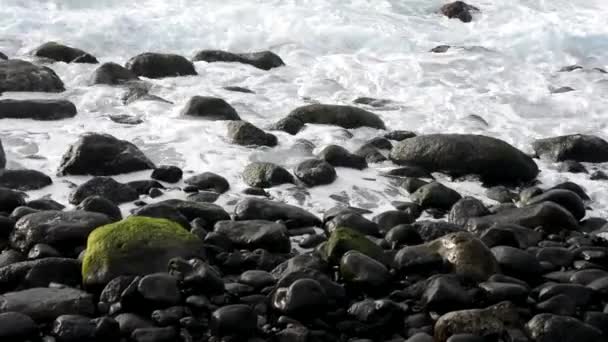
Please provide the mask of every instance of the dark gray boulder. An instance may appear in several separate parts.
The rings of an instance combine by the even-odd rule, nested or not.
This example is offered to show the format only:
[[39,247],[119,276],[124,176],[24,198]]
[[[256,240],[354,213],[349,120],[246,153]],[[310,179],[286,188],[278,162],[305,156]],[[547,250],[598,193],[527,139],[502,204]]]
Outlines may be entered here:
[[367,163],[364,157],[359,156],[351,153],[343,147],[336,145],[329,145],[322,150],[318,155],[319,158],[324,160],[330,164],[335,167],[344,167],[357,169],[361,170],[367,168]]
[[26,201],[25,200],[25,194],[21,192],[12,190],[7,188],[0,187],[0,212],[4,212],[8,213],[12,212],[16,208],[25,205]]
[[135,145],[127,141],[118,139],[108,134],[90,133],[85,133],[80,137],[76,143],[72,144],[62,158],[59,170],[59,175],[95,175],[99,176],[114,175],[149,169],[153,169],[155,166]]
[[535,204],[549,201],[558,204],[567,210],[573,215],[575,219],[580,220],[585,216],[586,209],[582,199],[573,191],[561,189],[551,189],[543,193],[533,197],[527,201],[527,205],[533,205]]
[[228,137],[232,143],[240,145],[249,146],[255,145],[258,146],[267,146],[272,147],[277,145],[278,141],[277,137],[275,135],[268,133],[248,122],[242,121],[230,121],[228,124]]
[[17,312],[6,312],[1,314],[0,315],[0,339],[3,341],[20,341],[33,340],[39,333],[39,329],[36,323],[27,315]]
[[116,63],[110,62],[103,64],[96,69],[91,76],[90,84],[96,85],[95,84],[118,85],[126,83],[124,82],[134,81],[139,79],[135,73],[128,69]]
[[437,171],[444,172],[454,176],[477,175],[486,183],[515,183],[529,181],[535,178],[539,171],[537,166],[532,159],[516,148],[501,140],[481,135],[449,134],[432,134],[410,138],[396,144],[390,154],[390,159],[399,164],[414,164],[422,167],[432,172]]
[[38,66],[26,61],[14,59],[4,61],[0,60],[0,93],[9,91],[18,92],[63,92],[65,89],[63,83],[57,74],[51,69],[47,67]]
[[187,201],[176,199],[171,199],[148,205],[139,208],[137,212],[141,213],[143,211],[151,211],[152,208],[159,206],[168,206],[175,209],[189,221],[199,218],[203,219],[206,222],[211,225],[218,221],[230,219],[230,215],[221,207],[211,203]]
[[562,229],[573,230],[579,230],[578,221],[572,215],[572,214],[561,206],[552,202],[548,201],[520,208],[511,208],[502,210],[495,214],[469,219],[466,225],[468,230],[480,232],[495,224],[514,224],[533,229],[540,226],[549,231],[558,231]]
[[285,65],[281,58],[277,55],[270,51],[264,51],[249,53],[234,53],[218,50],[201,50],[193,57],[193,61],[203,61],[211,63],[214,62],[236,62],[250,65],[263,70],[268,70]]
[[2,187],[24,191],[40,189],[52,184],[52,181],[50,177],[39,171],[35,170],[16,170],[0,169],[0,187]]
[[481,201],[475,198],[467,196],[462,198],[453,205],[448,216],[448,221],[455,224],[460,225],[464,225],[469,218],[482,216],[489,215],[490,211],[486,207]]
[[107,199],[117,204],[134,201],[140,197],[137,191],[129,185],[118,182],[110,177],[94,177],[80,185],[70,194],[69,201],[72,204],[77,205],[90,196],[99,196]]
[[12,118],[13,119],[31,119],[44,121],[51,120],[59,120],[74,117],[77,113],[76,107],[72,102],[65,100],[19,100],[7,99],[5,100],[0,100],[0,119]]
[[152,78],[160,78],[181,76],[198,75],[192,62],[186,59],[185,57],[173,54],[149,53],[143,53],[131,58],[126,64],[125,67],[137,75]]
[[71,63],[80,63],[97,64],[98,60],[92,55],[80,49],[68,46],[55,42],[47,42],[36,48],[33,52],[33,56],[45,58],[60,62]]
[[274,128],[285,131],[291,134],[296,134],[306,123],[334,125],[349,129],[352,128],[369,127],[379,129],[386,129],[385,125],[381,118],[375,114],[360,108],[349,106],[318,104],[313,104],[296,108],[283,119],[273,126]]
[[255,162],[246,166],[242,176],[245,183],[251,187],[260,188],[267,188],[287,183],[293,183],[295,178],[284,168],[275,164],[266,162]]
[[150,178],[170,183],[177,183],[181,178],[182,180],[183,172],[179,167],[170,165],[162,165],[158,166],[152,173]]
[[221,194],[227,191],[230,187],[229,182],[223,177],[217,174],[210,172],[205,172],[200,174],[192,176],[184,180],[184,183],[195,187],[199,190],[211,190]]
[[449,188],[442,184],[437,182],[433,182],[423,186],[411,195],[412,200],[424,209],[429,208],[434,208],[446,210],[450,210],[454,204],[462,198],[460,194],[454,190]]
[[301,208],[287,204],[279,202],[255,198],[247,198],[238,202],[235,208],[235,220],[264,220],[273,221],[282,220],[288,228],[292,228],[314,226],[321,226],[321,220],[309,212]]
[[555,341],[566,342],[578,342],[582,341],[597,342],[604,341],[605,338],[600,330],[592,326],[582,322],[575,318],[570,317],[543,313],[536,315],[525,326],[527,334],[536,342],[551,342]]
[[0,313],[9,312],[19,312],[27,315],[38,322],[49,322],[62,315],[69,314],[75,314],[89,316],[93,315],[95,311],[95,307],[92,295],[80,290],[69,288],[33,288],[21,291],[5,293],[0,298]]
[[459,19],[463,22],[467,23],[472,21],[473,18],[471,12],[477,12],[480,10],[476,7],[468,4],[462,1],[454,1],[456,2],[449,3],[442,6],[440,10],[442,14],[450,18],[455,18]]
[[87,197],[81,201],[77,207],[78,210],[82,210],[90,212],[94,212],[104,214],[113,220],[118,220],[122,219],[122,214],[119,207],[111,200],[100,196],[94,195]]
[[46,287],[52,282],[59,283],[70,286],[79,286],[82,282],[81,269],[81,265],[78,260],[69,258],[48,257],[42,259],[22,261],[16,261],[10,264],[0,267],[0,292],[20,290],[35,287]]
[[546,157],[553,161],[559,161],[572,160],[582,162],[590,162],[599,163],[608,161],[608,142],[602,138],[591,135],[575,134],[535,140],[532,145],[537,156],[542,157]]
[[273,253],[289,253],[291,250],[291,246],[288,233],[286,227],[282,224],[270,221],[258,220],[249,220],[245,221],[220,221],[215,224],[214,231],[227,237],[235,247],[251,250],[255,250],[261,248]]
[[19,219],[10,238],[12,247],[24,252],[28,250],[37,243],[44,243],[64,251],[72,251],[77,247],[85,245],[87,237],[91,231],[100,226],[110,223],[111,219],[107,216],[103,214],[91,212],[75,210],[76,211],[42,211],[29,214]]
[[294,172],[295,176],[307,185],[312,186],[331,184],[337,177],[336,171],[332,165],[325,161],[320,159],[309,159],[302,162],[295,167]]
[[215,97],[203,96],[193,96],[186,104],[181,113],[182,115],[203,118],[203,119],[216,121],[219,120],[241,120],[235,109],[223,99]]

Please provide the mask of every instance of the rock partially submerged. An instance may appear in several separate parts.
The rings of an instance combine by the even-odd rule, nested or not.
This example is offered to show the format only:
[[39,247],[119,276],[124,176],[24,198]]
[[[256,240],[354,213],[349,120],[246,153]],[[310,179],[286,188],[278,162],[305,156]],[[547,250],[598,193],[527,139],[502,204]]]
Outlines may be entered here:
[[267,188],[287,183],[293,183],[295,178],[284,168],[275,164],[266,162],[255,162],[246,166],[242,176],[245,183],[250,186],[256,188]]
[[369,127],[379,129],[386,129],[385,125],[381,118],[375,114],[360,108],[349,106],[318,104],[313,104],[296,108],[285,118],[276,123],[273,128],[278,130],[282,130],[290,134],[295,135],[303,128],[306,123],[335,125],[345,128],[352,128]]
[[90,81],[91,84],[95,84],[118,85],[123,84],[130,81],[134,81],[139,79],[135,73],[128,69],[116,63],[110,62],[103,64],[96,69],[92,75]]
[[228,124],[228,138],[235,144],[247,146],[265,146],[272,147],[277,145],[278,141],[277,137],[275,135],[268,133],[248,122],[242,121],[230,121]]
[[131,58],[126,64],[126,68],[130,70],[137,75],[152,78],[159,78],[183,76],[197,75],[194,64],[181,55],[170,54],[154,53],[149,52],[147,53],[143,53]]
[[438,171],[447,173],[454,176],[460,176],[472,174],[477,175],[486,183],[515,183],[533,180],[537,175],[539,170],[532,158],[502,140],[480,135],[450,134],[432,134],[410,138],[396,144],[390,154],[390,159],[399,164],[406,164],[411,163],[423,167],[431,172]]
[[185,105],[181,113],[182,115],[202,118],[208,120],[241,120],[238,114],[234,108],[224,100],[220,98],[204,96],[194,96]]
[[258,219],[271,221],[282,220],[288,228],[304,227],[311,226],[321,226],[321,221],[316,216],[301,208],[283,203],[269,200],[254,198],[247,198],[239,202],[235,208],[235,219],[240,220],[253,220]]
[[236,62],[250,65],[263,70],[268,70],[285,65],[279,56],[270,51],[264,51],[249,53],[234,53],[218,50],[201,50],[193,57],[193,61],[203,61],[211,63],[214,62]]
[[12,59],[4,61],[0,60],[0,93],[9,91],[16,92],[22,91],[25,92],[63,92],[65,88],[63,83],[57,74],[50,68],[41,66],[37,66],[29,62],[17,59]]
[[559,161],[572,160],[582,162],[592,162],[597,163],[608,162],[608,142],[601,138],[593,135],[575,134],[542,139],[537,140],[533,142],[533,148],[538,157],[546,157],[553,161]]
[[57,120],[74,117],[77,113],[76,107],[72,102],[65,100],[20,100],[7,99],[3,100],[0,100],[0,119],[5,119],[9,118],[16,119],[53,120]]
[[86,133],[81,136],[77,142],[70,146],[67,152],[63,155],[59,170],[59,175],[114,175],[149,169],[153,169],[155,166],[135,145],[127,141],[118,139],[108,134],[90,133]]
[[97,59],[92,55],[82,50],[68,46],[55,42],[47,42],[35,49],[32,53],[36,56],[50,59],[55,61],[69,63],[85,63],[94,64],[98,63]]
[[42,188],[52,184],[52,181],[50,177],[39,171],[35,170],[14,170],[0,169],[0,187],[2,187],[24,191],[41,189]]
[[449,18],[455,18],[459,19],[463,22],[467,23],[472,21],[473,17],[471,12],[477,12],[480,10],[476,7],[468,4],[462,1],[454,1],[456,2],[449,3],[442,6],[440,12]]

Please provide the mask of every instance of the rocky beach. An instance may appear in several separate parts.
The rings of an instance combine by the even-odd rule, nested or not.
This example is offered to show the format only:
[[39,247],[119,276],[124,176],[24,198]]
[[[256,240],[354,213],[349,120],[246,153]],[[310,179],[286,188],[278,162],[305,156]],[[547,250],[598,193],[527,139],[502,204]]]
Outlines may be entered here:
[[479,1],[261,1],[254,3],[141,0],[128,5],[118,1],[49,1],[32,4],[7,0],[0,15],[0,131],[0,342],[239,342],[608,342],[608,49],[608,29],[601,23],[608,10],[600,1],[546,3]]

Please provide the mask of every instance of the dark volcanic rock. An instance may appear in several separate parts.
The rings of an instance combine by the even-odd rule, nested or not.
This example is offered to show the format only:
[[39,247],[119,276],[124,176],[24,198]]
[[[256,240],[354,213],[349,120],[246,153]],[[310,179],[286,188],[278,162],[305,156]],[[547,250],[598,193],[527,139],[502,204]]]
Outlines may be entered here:
[[90,83],[93,84],[119,85],[129,81],[134,81],[139,79],[137,75],[130,70],[116,63],[110,62],[103,64],[95,70],[91,77]]
[[527,201],[527,205],[533,205],[535,204],[549,201],[558,204],[567,210],[573,215],[575,219],[580,220],[585,216],[586,209],[582,199],[575,192],[568,190],[555,189],[551,189],[537,196],[532,197],[531,199]]
[[561,206],[552,202],[547,201],[533,205],[520,208],[513,208],[505,209],[495,214],[474,218],[470,218],[467,222],[467,228],[471,231],[482,231],[495,224],[514,224],[533,229],[540,226],[550,231],[559,231],[560,229],[577,230],[579,228],[577,220],[565,209]]
[[40,189],[52,184],[52,181],[50,177],[37,170],[14,170],[0,169],[0,187],[4,187],[24,191]]
[[326,161],[318,159],[308,159],[297,165],[294,171],[295,176],[309,186],[313,186],[331,184],[337,177],[334,167]]
[[248,122],[242,121],[230,121],[228,124],[228,138],[235,144],[247,146],[255,145],[272,147],[278,145],[278,140],[275,135],[268,133]]
[[26,290],[6,293],[0,296],[0,312],[19,312],[27,315],[39,322],[49,322],[62,315],[69,314],[78,314],[87,316],[91,315],[95,312],[95,308],[92,295],[82,291],[70,288],[34,288]]
[[193,61],[220,62],[236,62],[251,65],[259,69],[268,70],[285,65],[279,56],[270,51],[264,51],[249,53],[234,53],[218,50],[202,50],[193,57]]
[[286,183],[293,183],[295,178],[284,168],[275,164],[266,162],[253,162],[245,167],[242,177],[245,183],[250,186],[256,188],[267,188]]
[[181,113],[182,115],[202,118],[208,120],[241,120],[235,109],[223,99],[215,97],[203,96],[192,96],[186,104]]
[[253,310],[249,306],[242,304],[233,304],[218,309],[213,312],[209,324],[213,335],[220,337],[231,336],[251,337],[257,332],[257,316]]
[[330,233],[336,229],[340,227],[347,227],[351,229],[355,230],[363,234],[373,236],[379,236],[380,232],[378,226],[378,224],[367,219],[361,215],[351,210],[346,209],[341,212],[337,214],[329,220],[325,222],[325,230]]
[[72,286],[78,286],[82,283],[81,270],[81,265],[79,261],[75,259],[48,257],[42,259],[25,261],[13,260],[13,263],[0,267],[0,292],[11,291],[35,287],[47,287],[49,283],[54,282]]
[[25,197],[24,199],[25,194],[21,192],[16,191],[6,188],[0,188],[0,212],[4,212],[9,213],[13,211],[17,207],[25,205]]
[[0,339],[3,341],[20,341],[33,340],[38,334],[38,326],[29,316],[18,312],[7,312],[0,314]]
[[34,245],[38,243],[44,243],[62,250],[72,251],[76,247],[85,245],[87,237],[91,231],[100,226],[110,223],[112,221],[105,215],[91,212],[75,210],[77,211],[41,211],[26,215],[17,221],[15,228],[11,236],[11,243],[14,248],[23,251],[27,251]]
[[122,215],[119,207],[115,203],[108,199],[104,197],[98,196],[89,196],[80,202],[76,209],[92,212],[100,213],[106,215],[113,220],[118,220],[122,219]]
[[345,280],[350,283],[355,284],[369,290],[377,290],[384,287],[390,279],[390,275],[388,269],[380,262],[364,254],[357,251],[349,251],[343,255],[340,261],[340,273]]
[[433,182],[419,188],[418,190],[411,195],[412,200],[424,209],[429,208],[434,208],[446,210],[450,210],[454,204],[461,199],[461,195],[457,192],[437,182]]
[[67,342],[72,342],[94,340],[95,336],[95,323],[87,317],[79,315],[61,315],[52,323],[52,334],[56,337],[58,341]]
[[5,153],[1,140],[0,141],[0,169],[1,169],[5,168],[6,164],[6,157]]
[[191,62],[182,56],[172,54],[150,53],[144,53],[131,58],[126,64],[126,68],[130,70],[137,75],[152,78],[159,78],[180,76],[197,75],[195,68],[192,62]]
[[553,161],[573,160],[581,162],[594,162],[596,163],[608,161],[608,142],[599,137],[590,135],[575,134],[573,135],[568,135],[536,140],[533,144],[533,148],[536,154],[540,157],[546,157]]
[[313,279],[299,279],[294,282],[288,287],[281,287],[276,290],[272,303],[273,307],[277,310],[288,315],[299,317],[313,317],[323,312],[327,304],[327,295],[324,289],[319,282]]
[[108,175],[113,175],[154,168],[154,164],[133,144],[127,141],[118,139],[108,134],[86,133],[81,136],[77,142],[73,144],[63,156],[59,170],[59,175],[97,175],[101,176]]
[[476,12],[480,10],[476,7],[468,4],[462,1],[456,1],[451,3],[446,4],[441,7],[441,13],[450,18],[457,18],[466,23],[472,21],[472,16],[471,12]]
[[181,299],[181,294],[178,285],[178,279],[166,273],[155,273],[153,274],[149,274],[142,277],[137,286],[137,290],[143,299],[156,305],[165,307],[168,306],[177,305]]
[[0,61],[0,93],[5,92],[12,91],[16,92],[20,91],[33,92],[63,92],[65,89],[62,81],[53,70],[47,67],[41,67],[25,61],[16,59],[10,59],[12,60]]
[[261,248],[270,252],[281,253],[289,253],[291,250],[291,246],[288,233],[286,227],[282,224],[270,221],[256,220],[249,220],[245,221],[220,221],[215,224],[214,231],[227,237],[235,247],[251,250],[255,250]]
[[356,107],[335,105],[313,104],[296,108],[285,118],[275,125],[275,129],[283,130],[291,134],[296,134],[306,123],[334,125],[346,128],[370,127],[380,129],[385,129],[385,123],[375,114]]
[[469,218],[484,216],[490,214],[490,212],[481,201],[475,198],[467,196],[461,199],[453,205],[448,216],[448,221],[455,224],[460,225],[465,225]]
[[598,342],[605,340],[601,331],[593,326],[586,324],[576,319],[571,317],[548,314],[540,314],[533,317],[525,326],[527,333],[537,342],[552,342],[556,341],[565,342],[579,342],[583,341]]
[[0,60],[8,60],[8,58],[4,53],[0,52]]
[[288,228],[315,226],[321,226],[321,220],[309,212],[301,208],[283,203],[263,199],[253,198],[247,198],[239,202],[235,208],[235,218],[238,220],[253,220],[258,219],[271,221],[282,220]]
[[47,42],[34,50],[33,55],[40,57],[46,58],[61,62],[70,63],[85,63],[94,64],[98,63],[97,59],[92,55],[82,50],[54,42]]
[[19,119],[31,119],[44,121],[49,120],[57,120],[74,117],[77,113],[76,107],[72,102],[65,100],[19,100],[7,99],[5,100],[0,100],[0,119],[8,118]]
[[129,185],[117,182],[112,177],[94,177],[77,187],[70,195],[69,200],[70,203],[76,205],[80,204],[85,198],[92,196],[99,196],[111,200],[114,204],[119,204],[133,201],[138,199],[139,195],[137,191]]
[[396,130],[385,134],[384,137],[391,140],[398,141],[402,141],[416,136],[415,132],[403,130]]
[[[166,213],[164,209],[166,206],[176,210],[180,214],[188,221],[185,222],[191,221],[197,218],[201,218],[206,222],[211,225],[218,221],[230,219],[230,215],[221,207],[211,203],[187,201],[176,199],[172,199],[146,205],[133,212],[135,214],[140,216],[159,217],[165,217],[161,215],[157,216],[159,211]],[[173,218],[167,217],[166,218],[176,222],[182,222]],[[185,225],[189,227],[189,223]]]
[[153,179],[170,183],[176,183],[181,179],[183,175],[183,171],[179,167],[167,165],[163,165],[158,167],[152,172],[151,177]]
[[318,157],[324,160],[333,166],[338,167],[345,167],[357,169],[363,169],[367,168],[367,163],[364,157],[359,156],[351,153],[343,147],[336,145],[329,145],[322,150],[319,154]]
[[542,268],[539,262],[535,257],[535,256],[528,253],[517,248],[506,246],[498,246],[491,249],[503,272],[510,275],[519,276],[536,277],[540,276],[542,272]]
[[211,190],[221,194],[227,191],[230,187],[228,181],[223,177],[214,173],[210,172],[204,172],[204,173],[192,176],[184,180],[184,183],[195,187],[200,190]]
[[469,174],[479,175],[485,183],[515,183],[534,179],[539,171],[537,166],[533,160],[522,152],[505,142],[494,138],[478,135],[444,134],[431,134],[407,139],[397,144],[391,152],[390,156],[393,161],[399,164],[407,164],[411,163],[423,167],[431,172],[436,171],[445,172],[454,176],[461,176]]

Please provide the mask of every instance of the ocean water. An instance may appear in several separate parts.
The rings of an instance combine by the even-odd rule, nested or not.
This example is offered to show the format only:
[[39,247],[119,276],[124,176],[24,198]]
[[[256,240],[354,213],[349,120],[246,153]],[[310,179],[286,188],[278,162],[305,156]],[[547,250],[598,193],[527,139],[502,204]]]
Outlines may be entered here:
[[[62,155],[83,131],[106,132],[135,143],[157,164],[173,164],[192,172],[213,171],[227,178],[233,188],[216,202],[229,209],[245,186],[239,174],[250,161],[271,161],[290,168],[309,156],[293,145],[297,139],[308,139],[317,146],[316,152],[331,142],[353,150],[369,139],[384,133],[373,129],[351,129],[352,139],[339,127],[311,125],[295,137],[278,132],[279,146],[272,149],[250,149],[228,143],[225,123],[180,118],[179,111],[192,95],[219,96],[234,106],[243,118],[263,128],[288,114],[291,109],[311,102],[350,104],[356,97],[365,96],[393,100],[386,108],[370,109],[382,117],[389,128],[411,130],[419,134],[440,132],[484,134],[500,138],[529,153],[531,141],[537,138],[574,133],[594,134],[608,140],[608,76],[592,68],[608,68],[608,5],[605,0],[470,0],[481,10],[468,25],[435,13],[445,0],[267,0],[249,1],[145,0],[128,2],[115,0],[2,0],[0,8],[0,50],[11,57],[30,59],[29,51],[51,39],[90,52],[102,62],[124,63],[134,55],[149,51],[175,53],[190,57],[200,49],[219,49],[242,52],[270,49],[282,57],[287,66],[269,71],[232,63],[195,63],[199,76],[150,80],[152,92],[174,104],[145,101],[122,105],[123,87],[87,86],[90,75],[97,66],[59,63],[49,65],[63,80],[68,91],[58,94],[4,93],[1,98],[65,98],[75,103],[80,114],[73,119],[51,122],[0,120],[0,133],[11,167],[36,169],[55,175]],[[269,190],[273,197],[308,209],[318,214],[338,203],[334,198],[378,212],[389,209],[393,200],[408,201],[408,194],[377,173],[395,166],[385,162],[363,171],[338,168],[338,180],[331,185],[305,189],[285,185]],[[592,181],[587,174],[558,173],[556,163],[537,161],[542,170],[539,179],[545,188],[569,179],[584,186],[592,198],[590,215],[608,216],[608,181]],[[49,195],[65,204],[72,185],[82,183],[88,177],[54,177],[54,185],[28,194],[33,198]],[[491,204],[479,183],[472,180],[453,182],[438,174],[439,179],[463,194],[476,196]],[[140,117],[145,123],[135,126],[120,125],[108,119],[116,113]],[[117,176],[119,181],[149,178],[149,171]],[[222,90],[225,85],[251,88],[256,94],[244,94]],[[442,55],[427,52],[441,43],[456,46]],[[562,66],[580,64],[586,69],[567,73],[557,72]],[[169,190],[164,196],[147,202],[185,196],[181,191]],[[566,86],[576,89],[572,93],[552,94],[550,89]],[[586,164],[589,170],[608,170],[607,164]]]

